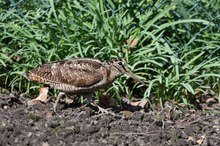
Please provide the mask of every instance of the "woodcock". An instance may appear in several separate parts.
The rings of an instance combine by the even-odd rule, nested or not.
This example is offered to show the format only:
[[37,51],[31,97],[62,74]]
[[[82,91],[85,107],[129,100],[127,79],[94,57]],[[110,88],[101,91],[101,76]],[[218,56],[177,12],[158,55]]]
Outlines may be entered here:
[[53,88],[60,90],[60,92],[54,105],[54,111],[56,111],[56,107],[62,95],[66,94],[64,93],[71,94],[82,95],[87,98],[88,103],[99,108],[100,111],[104,112],[105,110],[100,107],[93,102],[92,97],[93,92],[101,88],[105,88],[112,83],[116,79],[123,74],[126,74],[136,80],[144,84],[144,83],[135,76],[130,70],[123,59],[114,59],[107,61],[101,61],[96,59],[84,58],[75,58],[77,59],[72,59],[60,61],[51,62],[40,66],[28,72],[26,76],[29,80],[36,81],[36,82],[46,84]]

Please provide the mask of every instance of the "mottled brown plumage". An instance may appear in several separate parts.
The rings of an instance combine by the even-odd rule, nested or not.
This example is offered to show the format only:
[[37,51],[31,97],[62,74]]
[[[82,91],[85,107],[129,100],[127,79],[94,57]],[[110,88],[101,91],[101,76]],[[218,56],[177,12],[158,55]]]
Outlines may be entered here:
[[57,89],[69,94],[78,94],[85,95],[90,103],[91,100],[91,96],[94,91],[99,89],[104,88],[112,83],[116,78],[125,73],[127,74],[136,80],[140,81],[142,83],[129,69],[123,59],[115,59],[108,61],[101,61],[96,59],[84,58],[78,58],[72,59],[62,61],[58,61],[45,64],[32,70],[27,74],[27,78],[33,81],[40,83],[46,84],[53,88]]

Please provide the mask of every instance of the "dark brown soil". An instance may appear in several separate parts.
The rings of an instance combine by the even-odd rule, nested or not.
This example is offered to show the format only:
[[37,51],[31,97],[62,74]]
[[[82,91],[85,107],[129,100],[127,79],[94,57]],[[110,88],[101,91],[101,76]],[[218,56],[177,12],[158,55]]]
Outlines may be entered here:
[[85,146],[90,145],[94,146],[109,145],[124,145],[137,146],[141,145],[146,146],[184,146],[191,145],[214,146],[220,146],[220,115],[201,111],[191,110],[179,110],[172,105],[166,104],[163,110],[159,108],[154,110],[147,111],[138,111],[132,112],[128,110],[116,111],[119,116],[115,116],[104,114],[100,114],[95,110],[85,106],[81,106],[62,108],[64,106],[59,103],[58,113],[54,115],[52,107],[52,102],[45,104],[39,104],[29,107],[14,97],[0,95],[0,146],[14,145],[34,145],[51,146],[55,145],[60,146],[72,145]]

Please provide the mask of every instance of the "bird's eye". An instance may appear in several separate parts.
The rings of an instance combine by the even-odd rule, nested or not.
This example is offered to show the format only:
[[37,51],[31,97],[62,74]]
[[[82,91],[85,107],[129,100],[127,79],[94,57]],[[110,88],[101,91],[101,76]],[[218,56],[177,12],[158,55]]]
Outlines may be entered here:
[[122,66],[123,64],[123,62],[118,62],[118,65]]

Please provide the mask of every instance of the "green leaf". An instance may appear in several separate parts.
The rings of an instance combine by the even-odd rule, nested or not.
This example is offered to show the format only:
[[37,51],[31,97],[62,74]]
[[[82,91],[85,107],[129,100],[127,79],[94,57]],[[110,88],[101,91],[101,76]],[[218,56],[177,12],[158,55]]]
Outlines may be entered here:
[[180,84],[186,88],[184,89],[187,89],[191,94],[195,94],[195,93],[191,85],[187,83],[182,83]]

